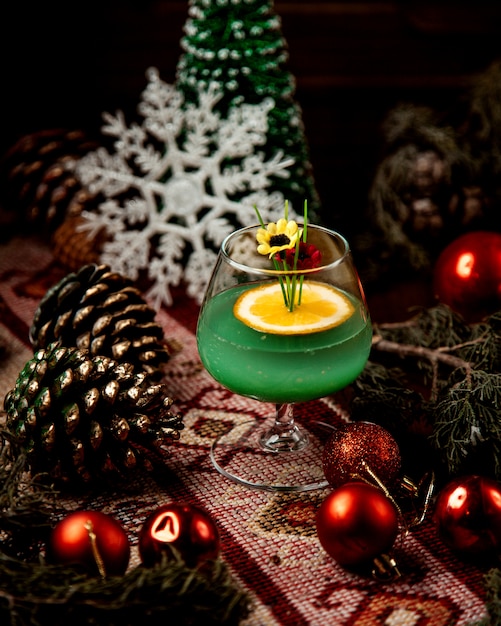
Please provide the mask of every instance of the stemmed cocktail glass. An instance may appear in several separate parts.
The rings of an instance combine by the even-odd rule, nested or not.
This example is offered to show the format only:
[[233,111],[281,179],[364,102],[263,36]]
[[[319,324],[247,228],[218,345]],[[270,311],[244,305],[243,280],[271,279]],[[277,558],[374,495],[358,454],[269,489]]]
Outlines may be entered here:
[[[269,420],[253,419],[216,440],[211,449],[212,462],[219,472],[237,482],[253,488],[275,491],[304,491],[327,486],[321,464],[322,442],[318,435],[299,426],[294,416],[293,406],[331,395],[352,383],[364,368],[370,351],[372,335],[371,323],[363,292],[346,239],[341,234],[320,226],[299,224],[296,235],[283,226],[269,235],[262,224],[237,230],[223,241],[201,308],[197,329],[197,342],[202,363],[213,378],[230,391],[243,396],[276,405],[276,412]],[[257,234],[264,246],[258,251]],[[287,240],[295,239],[295,246],[287,246]]]

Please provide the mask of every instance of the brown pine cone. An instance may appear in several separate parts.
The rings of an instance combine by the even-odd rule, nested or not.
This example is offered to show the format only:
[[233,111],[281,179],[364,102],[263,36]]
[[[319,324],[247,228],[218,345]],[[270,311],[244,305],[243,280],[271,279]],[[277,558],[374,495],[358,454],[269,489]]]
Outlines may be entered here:
[[168,394],[165,384],[154,381],[146,372],[135,372],[132,364],[113,360],[102,356],[92,356],[86,351],[71,347],[62,347],[56,343],[37,351],[20,372],[14,387],[5,397],[6,427],[9,433],[13,450],[16,454],[26,453],[31,473],[47,475],[63,487],[76,488],[89,484],[100,485],[106,482],[125,477],[140,464],[148,469],[150,463],[142,451],[154,451],[178,439],[183,428],[182,417],[171,411],[173,400]]
[[9,217],[5,218],[14,228],[40,232],[40,229],[52,231],[63,221],[68,213],[74,214],[82,209],[77,196],[82,188],[80,183],[73,172],[72,162],[97,147],[96,143],[90,140],[83,131],[69,131],[62,129],[54,129],[37,132],[23,137],[6,153],[0,164],[0,183],[2,207]]
[[143,370],[155,377],[161,377],[163,368],[170,356],[162,328],[155,320],[155,311],[149,306],[131,280],[103,265],[90,264],[82,267],[77,272],[69,274],[47,291],[35,312],[30,331],[30,339],[35,350],[46,347],[55,342],[66,347],[73,346],[89,352],[91,356],[105,356],[121,362],[125,361],[132,364],[139,371]]
[[[53,254],[59,263],[69,270],[76,271],[85,265],[90,264],[98,264],[103,242],[106,239],[104,234],[93,239],[88,238],[87,234],[79,230],[79,226],[83,222],[83,218],[78,214],[68,216],[54,232],[51,239],[52,249]],[[80,195],[83,199],[79,202],[78,197],[73,200],[76,207],[80,202],[85,203],[85,191],[81,190]]]

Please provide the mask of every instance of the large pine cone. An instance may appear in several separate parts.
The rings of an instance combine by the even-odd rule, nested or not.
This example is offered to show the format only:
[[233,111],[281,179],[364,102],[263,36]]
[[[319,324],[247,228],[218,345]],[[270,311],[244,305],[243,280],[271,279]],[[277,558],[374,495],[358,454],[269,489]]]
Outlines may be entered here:
[[121,362],[125,361],[152,375],[159,375],[170,357],[162,328],[155,320],[156,313],[146,302],[131,280],[121,274],[110,271],[109,266],[89,264],[81,268],[78,272],[69,274],[47,291],[36,310],[30,331],[30,339],[34,349],[44,348],[56,341],[67,347],[73,346],[88,351],[91,356],[105,356]]
[[74,161],[95,148],[98,144],[89,138],[81,130],[51,129],[24,136],[6,153],[0,166],[1,198],[5,211],[10,213],[11,226],[36,231],[43,230],[52,231],[59,226],[68,215],[79,214],[83,207],[89,208],[97,202],[94,196],[82,187],[73,170]]
[[177,439],[183,426],[181,417],[170,412],[172,402],[163,384],[153,382],[145,372],[135,373],[132,365],[99,356],[92,357],[85,351],[53,344],[46,349],[39,350],[20,372],[14,388],[6,395],[3,405],[7,414],[6,429],[11,433],[13,449],[26,453],[31,472],[47,474],[55,481],[69,486],[88,485],[102,479],[113,479],[126,476],[145,459],[140,449],[155,450],[163,444]]

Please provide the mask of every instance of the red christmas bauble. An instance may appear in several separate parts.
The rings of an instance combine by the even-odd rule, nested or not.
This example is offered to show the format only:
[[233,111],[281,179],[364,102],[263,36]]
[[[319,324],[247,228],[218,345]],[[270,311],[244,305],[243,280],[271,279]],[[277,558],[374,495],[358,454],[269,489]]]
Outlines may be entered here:
[[494,312],[501,308],[501,234],[487,231],[475,231],[461,236],[448,245],[441,253],[436,263],[434,271],[434,293],[440,302],[446,304],[469,321],[474,321]]
[[205,560],[214,560],[219,554],[219,532],[213,520],[206,511],[194,505],[170,503],[160,507],[151,514],[142,527],[139,537],[139,551],[141,559],[144,565],[151,566],[161,561],[164,555],[168,557],[170,553],[169,547],[173,547],[180,555],[189,567],[194,567]]
[[499,552],[501,545],[501,483],[485,477],[472,475],[449,482],[440,492],[437,498],[435,507],[434,518],[439,536],[446,545],[456,551],[471,556],[481,556],[494,552]]
[[348,482],[330,493],[321,505],[317,513],[316,524],[318,538],[324,550],[342,566],[354,566],[363,564],[388,551],[393,545],[398,533],[398,514],[397,509],[381,489],[363,482]]
[[127,534],[119,522],[110,516],[97,511],[78,511],[71,514],[56,524],[49,538],[47,546],[47,557],[50,562],[61,564],[76,564],[83,565],[94,574],[123,575],[127,568],[130,557],[130,546]]
[[356,475],[368,479],[367,466],[388,489],[395,483],[401,469],[401,457],[398,445],[392,435],[385,429],[379,425],[367,422],[355,422],[338,426],[325,444],[322,458],[324,475],[329,484],[335,488],[351,480],[356,480]]

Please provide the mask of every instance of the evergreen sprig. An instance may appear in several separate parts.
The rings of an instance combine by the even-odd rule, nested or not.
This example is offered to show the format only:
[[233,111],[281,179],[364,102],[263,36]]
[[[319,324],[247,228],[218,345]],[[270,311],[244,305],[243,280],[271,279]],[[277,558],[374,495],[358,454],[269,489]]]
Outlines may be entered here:
[[484,577],[484,581],[487,597],[487,606],[489,617],[477,625],[479,626],[492,626],[501,623],[501,570],[498,568],[491,568]]
[[57,510],[57,498],[58,492],[45,482],[38,476],[31,476],[27,471],[27,457],[23,454],[14,457],[9,442],[12,434],[0,429],[0,525],[1,553],[31,558],[37,551],[39,542],[43,540],[51,526],[51,522]]
[[200,568],[188,568],[179,556],[173,553],[170,558],[153,567],[138,566],[130,570],[123,576],[93,577],[72,566],[47,564],[44,559],[43,546],[56,517],[62,514],[57,503],[58,492],[27,472],[27,462],[23,456],[13,458],[8,441],[9,434],[0,429],[0,623],[6,626],[91,626],[132,626],[165,623],[182,625],[235,626],[250,612],[247,594],[235,583],[224,561],[207,562]]
[[422,435],[423,447],[420,452],[414,450],[415,457],[421,455],[443,479],[463,473],[479,473],[501,480],[501,423],[498,418],[501,400],[501,313],[497,313],[480,323],[468,324],[448,307],[443,304],[421,311],[405,323],[376,325],[370,362],[354,385],[350,409],[353,420],[367,419],[379,423],[393,433],[396,438],[408,443],[417,433]]
[[449,472],[456,475],[460,473],[466,465],[474,469],[477,474],[487,474],[501,479],[501,427],[498,410],[501,405],[501,375],[474,370],[469,377],[461,380],[444,391],[436,405],[434,436],[435,445],[444,455]]
[[201,569],[188,569],[181,560],[170,560],[149,568],[139,566],[124,575],[105,578],[89,577],[74,568],[26,562],[11,558],[0,552],[0,620],[2,624],[13,626],[58,625],[86,626],[95,624],[101,626],[131,626],[166,623],[185,625],[237,625],[247,613],[247,600],[244,592],[236,588],[224,563],[219,560]]

